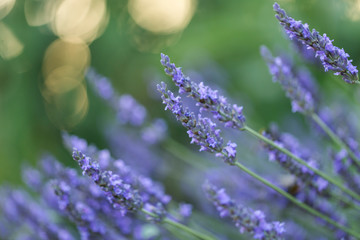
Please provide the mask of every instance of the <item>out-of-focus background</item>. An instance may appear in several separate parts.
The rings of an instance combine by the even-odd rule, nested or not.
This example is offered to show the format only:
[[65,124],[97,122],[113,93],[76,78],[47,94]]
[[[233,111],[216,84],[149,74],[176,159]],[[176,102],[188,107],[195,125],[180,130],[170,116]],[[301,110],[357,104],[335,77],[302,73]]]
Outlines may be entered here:
[[[259,46],[266,45],[274,52],[280,53],[289,52],[299,62],[310,68],[318,83],[320,91],[327,94],[328,98],[323,99],[324,104],[348,98],[356,102],[360,94],[354,87],[345,84],[330,73],[323,73],[323,69],[301,60],[292,49],[292,43],[286,38],[274,16],[272,8],[274,1],[204,0],[56,0],[0,0],[0,182],[20,182],[21,163],[27,162],[33,166],[43,151],[51,152],[67,165],[74,164],[70,156],[63,146],[61,136],[62,129],[78,135],[101,147],[108,146],[102,134],[106,120],[112,116],[106,104],[96,96],[85,80],[85,71],[91,66],[99,73],[109,78],[119,93],[129,93],[146,107],[151,117],[163,117],[169,121],[171,135],[187,145],[189,141],[180,125],[172,122],[174,118],[164,111],[155,86],[161,81],[169,81],[160,64],[160,52],[167,53],[178,66],[182,66],[185,73],[195,78],[217,86],[227,92],[229,98],[243,106],[249,124],[258,129],[268,126],[270,122],[276,122],[285,130],[289,129],[300,134],[309,128],[300,114],[292,114],[289,101],[285,97],[279,85],[273,84],[267,68],[259,53]],[[343,47],[357,66],[360,62],[360,0],[328,0],[310,1],[280,0],[279,4],[293,17],[307,23],[321,33],[327,33],[337,46]]]

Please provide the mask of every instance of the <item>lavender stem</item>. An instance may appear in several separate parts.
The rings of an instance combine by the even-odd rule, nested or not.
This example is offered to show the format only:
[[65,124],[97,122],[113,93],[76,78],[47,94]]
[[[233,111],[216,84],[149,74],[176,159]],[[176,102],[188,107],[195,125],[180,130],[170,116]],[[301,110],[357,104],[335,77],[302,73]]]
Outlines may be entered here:
[[359,201],[360,201],[360,196],[356,193],[345,187],[342,184],[328,176],[322,172],[312,167],[308,164],[302,159],[296,156],[292,153],[286,149],[279,146],[271,140],[265,137],[257,132],[251,128],[245,125],[243,128],[244,131],[246,131],[257,138],[269,144],[280,151],[292,158],[299,163],[303,165],[318,175],[326,180],[339,188],[350,196]]
[[346,150],[350,156],[359,167],[360,167],[360,160],[348,146],[333,132],[319,116],[315,113],[314,112],[311,116],[314,121],[321,127],[332,140],[335,143],[340,147]]
[[301,208],[318,217],[321,218],[327,222],[338,228],[351,235],[359,239],[360,239],[360,234],[342,225],[331,219],[325,215],[305,204],[301,202],[297,199],[285,191],[271,183],[265,179],[255,173],[240,163],[239,162],[235,162],[235,166],[236,166],[248,174],[256,179],[285,197],[292,202]]

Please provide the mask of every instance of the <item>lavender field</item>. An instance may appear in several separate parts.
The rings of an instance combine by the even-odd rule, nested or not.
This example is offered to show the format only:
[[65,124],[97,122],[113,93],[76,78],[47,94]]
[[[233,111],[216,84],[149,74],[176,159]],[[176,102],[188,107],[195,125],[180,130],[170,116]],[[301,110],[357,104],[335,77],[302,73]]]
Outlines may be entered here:
[[146,0],[111,1],[101,0],[5,0],[0,2],[0,203],[0,239],[15,240],[131,239],[136,240],[177,239],[259,239],[263,240],[288,239],[360,239],[360,170],[359,121],[360,83],[358,71],[360,52],[360,2],[356,0],[338,1],[252,1]]

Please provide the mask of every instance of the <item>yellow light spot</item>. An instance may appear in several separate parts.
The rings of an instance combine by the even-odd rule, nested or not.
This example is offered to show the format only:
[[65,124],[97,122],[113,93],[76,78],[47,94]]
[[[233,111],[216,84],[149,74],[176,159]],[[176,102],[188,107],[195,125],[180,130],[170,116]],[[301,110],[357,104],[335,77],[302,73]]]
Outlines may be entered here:
[[52,71],[47,77],[45,83],[45,88],[51,92],[55,94],[59,94],[62,93],[67,92],[76,87],[81,83],[83,79],[83,75],[76,69],[73,67],[69,65],[64,65],[62,66],[57,68]]
[[44,81],[40,87],[41,92],[45,100],[48,115],[52,122],[58,127],[62,129],[68,129],[79,123],[86,115],[88,107],[88,100],[85,86],[84,85],[84,78],[85,70],[89,67],[90,59],[90,51],[87,44],[83,42],[68,42],[61,39],[58,39],[51,44],[46,51],[43,62],[43,71]]
[[88,46],[83,42],[76,42],[78,43],[63,41],[65,40],[58,39],[51,44],[46,51],[44,58],[43,65],[43,75],[46,79],[48,75],[57,68],[61,67],[66,66],[73,68],[74,76],[82,75],[88,67],[90,62],[90,51]]
[[360,0],[348,0],[348,5],[347,12],[346,14],[349,19],[353,21],[357,21],[360,20]]
[[137,24],[141,27],[147,30],[155,33],[166,34],[177,32],[183,30],[187,26],[191,19],[194,13],[196,6],[196,0],[130,0],[128,6],[129,12],[132,17]]
[[102,33],[106,26],[108,21],[108,17],[106,9],[106,4],[105,0],[64,0],[59,6],[56,11],[55,17],[51,25],[53,32],[61,38],[73,41],[76,41],[76,39],[80,39],[86,42],[90,42],[97,38]]
[[23,45],[13,33],[4,23],[0,22],[0,56],[4,59],[10,59],[16,57],[22,53],[24,47]]
[[0,19],[4,18],[12,9],[15,3],[15,0],[0,0]]

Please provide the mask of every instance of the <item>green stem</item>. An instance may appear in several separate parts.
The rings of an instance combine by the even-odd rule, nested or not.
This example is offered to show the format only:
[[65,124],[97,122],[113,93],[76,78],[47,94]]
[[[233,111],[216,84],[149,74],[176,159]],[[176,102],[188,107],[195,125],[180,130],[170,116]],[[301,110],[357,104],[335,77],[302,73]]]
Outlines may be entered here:
[[321,118],[315,113],[314,112],[311,116],[314,121],[321,127],[332,140],[332,141],[340,147],[345,149],[356,164],[360,167],[360,160],[355,154],[339,137],[327,126],[325,122],[323,122]]
[[[197,231],[182,224],[174,221],[168,218],[163,219],[164,224],[165,223],[171,225],[188,233],[198,238],[198,239],[207,240],[216,240],[216,238],[207,235]],[[144,209],[141,209],[142,212],[153,217],[156,217],[156,215]]]
[[324,173],[310,166],[307,162],[300,158],[296,156],[292,153],[286,149],[279,146],[271,140],[265,137],[257,132],[251,128],[247,126],[244,126],[243,129],[244,130],[248,132],[252,135],[269,144],[280,151],[292,158],[300,164],[305,166],[316,174],[323,178],[329,182],[336,186],[344,192],[348,194],[350,196],[359,201],[360,201],[360,196],[354,192],[345,187],[337,181],[331,178]]
[[242,170],[259,181],[266,185],[285,197],[292,202],[301,208],[318,217],[321,218],[327,222],[338,228],[351,235],[359,239],[360,239],[360,234],[342,225],[331,219],[327,216],[314,209],[298,200],[290,194],[278,187],[274,185],[265,179],[250,170],[240,163],[236,161],[235,165]]

